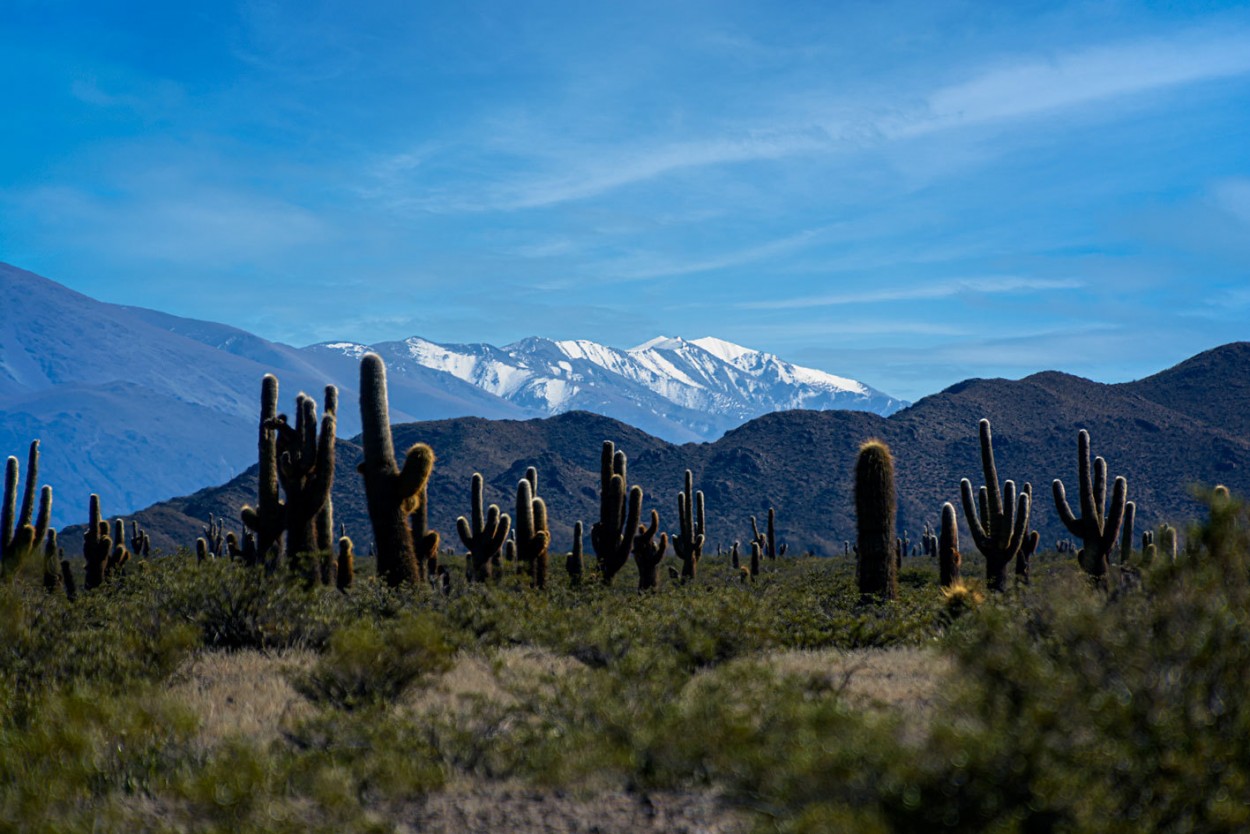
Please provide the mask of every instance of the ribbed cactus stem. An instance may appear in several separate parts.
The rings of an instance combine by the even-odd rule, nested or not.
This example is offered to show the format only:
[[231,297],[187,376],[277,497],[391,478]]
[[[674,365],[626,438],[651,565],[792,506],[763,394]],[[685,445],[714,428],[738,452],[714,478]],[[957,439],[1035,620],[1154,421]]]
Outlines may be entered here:
[[861,596],[894,600],[898,594],[895,552],[896,500],[893,459],[888,447],[884,442],[875,439],[865,442],[859,451],[856,467],[855,493],[858,550],[857,577]]
[[624,452],[615,450],[612,441],[604,441],[601,451],[601,493],[600,520],[591,526],[591,541],[599,564],[603,584],[608,585],[627,562],[641,514],[642,491],[639,487],[627,488],[627,460]]
[[501,513],[498,506],[493,504],[484,509],[484,481],[480,473],[474,473],[471,480],[471,522],[462,516],[457,519],[457,531],[469,554],[467,575],[471,581],[480,582],[492,577],[493,563],[498,559],[511,527],[511,517]]
[[521,564],[521,569],[527,572],[534,587],[545,588],[550,534],[547,525],[547,512],[545,504],[535,493],[537,482],[537,470],[530,466],[524,478],[517,485],[515,530],[516,540],[516,555]]
[[285,511],[279,496],[279,488],[277,434],[279,385],[276,376],[267,373],[262,379],[261,402],[258,443],[258,501],[255,507],[245,505],[241,511],[241,518],[246,527],[256,534],[258,551],[266,554],[282,534],[285,523]]
[[338,553],[336,563],[336,587],[341,591],[346,592],[353,582],[354,578],[354,560],[353,545],[351,539],[343,535],[338,541]]
[[433,574],[432,567],[436,570],[437,556],[441,541],[439,532],[428,529],[428,484],[420,492],[418,498],[418,506],[411,516],[411,529],[419,580],[425,583]]
[[84,590],[91,590],[100,586],[103,582],[113,547],[113,543],[109,535],[109,525],[102,517],[99,496],[92,493],[89,498],[89,521],[85,532],[83,550],[85,567]]
[[[17,457],[9,457],[6,463],[3,504],[0,508],[0,576],[13,577],[26,557],[42,548],[49,526],[53,491],[48,485],[38,490],[39,441],[35,440],[30,444],[24,485],[20,509],[16,503],[20,469]],[[37,516],[35,512],[35,494],[40,495]]]
[[677,498],[680,533],[674,537],[673,546],[675,552],[682,562],[680,577],[683,582],[695,578],[706,537],[703,491],[693,492],[693,474],[688,468],[685,473],[685,481],[684,490],[678,492]]
[[1120,537],[1120,565],[1126,565],[1131,562],[1133,550],[1135,514],[1136,507],[1134,501],[1126,501]]
[[1168,561],[1173,563],[1176,561],[1178,553],[1178,546],[1177,533],[1176,529],[1165,523],[1160,530],[1159,541],[1159,547],[1164,556]]
[[435,462],[434,451],[427,445],[419,442],[408,449],[402,470],[396,462],[390,425],[384,360],[375,353],[366,353],[361,362],[360,404],[364,458],[359,469],[364,480],[367,505],[374,536],[379,575],[392,587],[405,583],[417,584],[420,576],[408,518],[420,504]]
[[[633,552],[639,573],[639,591],[653,590],[658,587],[658,569],[668,545],[668,533],[661,533],[657,541],[655,537],[659,527],[658,512],[653,509],[650,513],[650,524],[646,526],[639,525],[633,544]],[[635,490],[641,491],[639,487],[634,487]]]
[[971,482],[966,478],[961,480],[961,496],[966,520],[975,545],[986,558],[987,586],[993,591],[1004,591],[1007,586],[1007,569],[1018,556],[1022,546],[1029,535],[1028,526],[1031,507],[1031,485],[1026,484],[1017,498],[1015,481],[1007,480],[1000,491],[994,455],[990,422],[985,418],[979,421],[980,446],[985,484],[980,488],[975,501]]
[[1106,490],[1107,468],[1105,460],[1099,456],[1090,464],[1090,436],[1083,428],[1078,435],[1078,470],[1081,516],[1077,517],[1068,503],[1062,481],[1056,478],[1051,485],[1059,518],[1073,535],[1082,539],[1084,546],[1079,555],[1080,566],[1092,577],[1100,581],[1105,577],[1108,569],[1108,558],[1121,528],[1127,501],[1127,482],[1122,476],[1115,479],[1110,505],[1106,506]]
[[573,533],[572,549],[566,560],[566,570],[570,578],[570,583],[572,587],[580,586],[584,572],[583,535],[583,522],[579,520],[574,524]]
[[960,572],[961,556],[959,548],[957,521],[955,506],[948,501],[942,506],[940,530],[937,548],[939,564],[939,582],[941,587],[949,587],[960,582]]
[[[332,410],[324,414],[318,431],[316,402],[301,392],[296,401],[296,422],[292,430],[281,416],[274,422],[278,433],[279,482],[285,495],[285,524],[287,535],[286,549],[292,568],[303,563],[295,557],[320,551],[319,539],[327,541],[327,551],[333,535],[330,517],[321,521],[331,524],[329,530],[318,531],[318,522],[330,497],[334,477],[336,413]],[[337,403],[337,395],[327,392],[326,404],[333,406]]]

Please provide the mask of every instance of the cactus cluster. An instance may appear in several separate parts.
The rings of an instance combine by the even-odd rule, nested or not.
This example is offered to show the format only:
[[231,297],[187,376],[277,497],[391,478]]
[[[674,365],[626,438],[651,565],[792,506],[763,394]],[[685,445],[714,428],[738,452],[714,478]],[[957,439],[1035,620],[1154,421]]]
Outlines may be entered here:
[[[696,576],[698,563],[702,556],[702,551],[706,538],[706,529],[704,495],[702,491],[693,492],[693,474],[688,468],[685,472],[685,481],[684,490],[678,492],[677,499],[680,531],[673,539],[674,552],[682,562],[680,577],[682,581],[693,580]],[[772,518],[770,509],[770,531]]]
[[1110,506],[1106,505],[1107,465],[1102,457],[1095,458],[1091,468],[1090,455],[1090,436],[1083,428],[1078,435],[1078,473],[1081,516],[1076,516],[1068,503],[1062,481],[1056,478],[1052,484],[1054,500],[1059,517],[1071,534],[1083,541],[1083,548],[1078,553],[1078,561],[1087,574],[1101,582],[1108,572],[1108,559],[1121,528],[1127,503],[1127,483],[1125,477],[1117,477],[1114,482]]
[[658,587],[658,567],[664,557],[668,543],[668,533],[660,533],[657,540],[656,535],[659,528],[659,513],[653,509],[650,513],[650,524],[646,526],[639,525],[633,540],[633,551],[639,574],[639,591],[653,590]]
[[27,468],[20,508],[17,503],[19,475],[19,460],[15,457],[8,457],[6,466],[3,503],[0,509],[0,577],[12,577],[16,574],[24,560],[42,547],[49,528],[52,500],[52,488],[46,485],[39,492],[38,513],[34,513],[38,477],[39,441],[34,439],[29,447]]
[[537,469],[531,466],[527,470],[523,479],[518,482],[516,501],[516,521],[515,540],[516,556],[523,570],[528,573],[531,584],[537,588],[545,588],[548,570],[550,535],[547,522],[547,511],[545,503],[537,494]]
[[481,582],[491,578],[512,524],[510,516],[502,512],[495,503],[484,509],[484,482],[481,473],[474,473],[471,480],[471,520],[461,516],[457,519],[457,530],[462,542],[468,550],[467,578],[471,582]]
[[604,441],[601,450],[600,482],[600,519],[591,527],[591,542],[598,561],[601,578],[605,585],[609,585],[628,560],[641,515],[642,489],[637,486],[627,490],[627,458],[623,451],[616,450],[612,441]]
[[762,556],[774,561],[778,555],[784,556],[787,546],[783,543],[779,549],[776,542],[775,527],[775,509],[770,507],[768,511],[766,531],[763,533],[759,530],[755,516],[749,517],[752,529],[752,541],[759,544]]
[[[990,422],[983,418],[979,424],[980,446],[985,486],[980,487],[975,500],[972,484],[967,478],[961,480],[960,488],[965,518],[975,545],[986,559],[987,583],[990,590],[1003,591],[1007,586],[1007,567],[1019,557],[1026,541],[1030,539],[1029,554],[1035,549],[1039,534],[1028,530],[1031,505],[1031,485],[1026,483],[1017,497],[1015,481],[1007,480],[1000,491],[993,450]],[[1027,564],[1023,571],[1027,576]]]

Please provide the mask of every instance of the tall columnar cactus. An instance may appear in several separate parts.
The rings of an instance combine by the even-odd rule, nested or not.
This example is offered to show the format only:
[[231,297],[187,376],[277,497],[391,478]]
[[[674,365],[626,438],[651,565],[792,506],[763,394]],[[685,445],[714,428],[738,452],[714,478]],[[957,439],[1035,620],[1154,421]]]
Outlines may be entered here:
[[102,519],[99,496],[92,493],[89,498],[89,520],[84,536],[83,552],[85,565],[84,590],[91,590],[98,587],[102,584],[107,573],[114,546],[110,536],[108,523]]
[[544,589],[547,572],[550,535],[547,525],[547,510],[543,499],[536,496],[537,470],[531,466],[523,479],[518,482],[516,501],[516,556],[529,575],[532,586]]
[[942,507],[940,532],[938,536],[936,549],[939,562],[939,581],[941,587],[949,587],[960,582],[961,555],[958,549],[959,545],[956,512],[954,505],[947,501]]
[[[315,545],[317,551],[331,553],[331,564],[338,544],[338,537],[335,532],[332,496],[327,494],[325,503],[318,515],[315,524]],[[326,385],[324,391],[324,413],[334,415],[337,422],[338,390],[335,385]]]
[[679,491],[677,498],[680,531],[673,541],[674,552],[682,561],[681,580],[685,581],[695,578],[698,564],[706,538],[704,495],[702,491],[693,492],[693,474],[688,468],[685,473],[685,484],[684,491]]
[[1177,559],[1178,545],[1177,532],[1175,528],[1165,523],[1161,526],[1159,537],[1159,546],[1164,556],[1170,562],[1174,563]]
[[278,541],[284,530],[286,519],[285,509],[279,497],[278,452],[277,430],[279,381],[273,374],[266,374],[262,380],[258,449],[258,501],[255,507],[246,504],[241,511],[241,518],[246,527],[256,534],[258,554],[267,554]]
[[641,512],[642,490],[638,487],[627,489],[627,460],[624,451],[616,451],[611,441],[604,441],[601,452],[601,495],[600,520],[591,526],[591,540],[599,565],[603,583],[607,586],[628,561],[635,530],[638,528]]
[[[332,410],[324,414],[318,432],[317,409],[314,399],[302,393],[296,398],[296,417],[294,427],[290,426],[283,414],[273,421],[277,433],[278,477],[285,499],[286,554],[293,568],[297,563],[297,557],[319,551],[318,520],[329,498],[334,476],[336,413]],[[338,395],[332,392],[333,386],[327,386],[326,406],[335,407]],[[324,533],[327,544],[333,533]]]
[[480,473],[473,473],[471,484],[471,521],[462,516],[457,519],[457,532],[469,552],[467,576],[471,582],[485,581],[491,577],[493,564],[499,557],[511,525],[511,517],[502,513],[495,503],[484,509],[484,482]]
[[857,458],[855,489],[858,549],[857,574],[858,584],[861,595],[893,600],[898,594],[895,553],[896,505],[893,458],[887,445],[882,441],[874,439],[862,444]]
[[1120,565],[1127,565],[1132,561],[1135,514],[1136,507],[1134,501],[1126,501],[1120,539]]
[[408,449],[402,470],[397,464],[389,419],[385,366],[378,354],[366,353],[361,362],[360,402],[364,459],[358,468],[364,480],[368,511],[374,534],[378,571],[388,585],[397,586],[402,583],[418,583],[420,578],[408,517],[419,507],[435,461],[434,451],[427,445],[419,442]]
[[579,520],[574,525],[572,547],[570,554],[566,559],[566,570],[570,578],[571,587],[580,587],[584,571],[583,538],[583,522]]
[[[633,552],[639,573],[639,591],[654,589],[658,587],[658,567],[664,556],[668,543],[667,533],[661,533],[657,541],[655,537],[659,527],[658,511],[652,509],[650,515],[650,524],[645,527],[639,524],[633,543]],[[633,488],[640,491],[639,487]]]
[[1055,505],[1061,520],[1073,535],[1082,539],[1084,546],[1078,555],[1078,561],[1087,574],[1100,581],[1107,575],[1108,557],[1119,533],[1126,506],[1127,483],[1124,477],[1115,478],[1110,507],[1106,503],[1107,466],[1102,456],[1095,458],[1091,472],[1090,457],[1090,436],[1083,428],[1078,434],[1078,455],[1081,517],[1077,517],[1069,506],[1062,481],[1056,478],[1052,484]]
[[0,576],[10,577],[14,576],[25,558],[42,547],[48,530],[52,500],[52,488],[46,485],[39,492],[38,514],[34,515],[34,504],[38,478],[39,440],[34,440],[29,447],[27,468],[20,511],[17,502],[17,495],[19,476],[19,460],[15,457],[8,457],[6,467],[3,503],[0,513]]
[[1004,591],[1007,586],[1007,568],[1017,556],[1027,535],[1031,504],[1031,487],[1028,483],[1017,498],[1015,481],[1007,480],[1000,491],[993,451],[990,423],[986,418],[979,422],[980,445],[985,485],[981,487],[975,500],[972,484],[967,478],[961,480],[961,496],[966,520],[975,544],[986,559],[987,584],[991,591]]
[[436,573],[438,552],[441,541],[440,534],[436,531],[428,529],[428,483],[419,492],[417,506],[410,519],[412,540],[414,548],[419,581],[424,582]]

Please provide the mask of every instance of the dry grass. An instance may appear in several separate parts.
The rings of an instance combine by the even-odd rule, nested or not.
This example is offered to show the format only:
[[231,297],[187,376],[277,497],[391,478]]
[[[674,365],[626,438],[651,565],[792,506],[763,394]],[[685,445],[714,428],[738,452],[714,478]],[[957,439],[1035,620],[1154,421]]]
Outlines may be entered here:
[[204,652],[197,654],[177,676],[170,693],[201,717],[199,743],[209,748],[232,736],[241,736],[263,744],[276,738],[284,721],[312,713],[312,706],[289,685],[290,671],[309,669],[316,655],[307,651],[269,653],[253,650],[234,652]]
[[950,660],[932,649],[917,647],[896,647],[887,649],[800,651],[776,652],[763,659],[773,670],[782,675],[820,678],[842,694],[854,706],[861,709],[896,709],[906,714],[929,715],[936,705],[942,680],[951,670]]

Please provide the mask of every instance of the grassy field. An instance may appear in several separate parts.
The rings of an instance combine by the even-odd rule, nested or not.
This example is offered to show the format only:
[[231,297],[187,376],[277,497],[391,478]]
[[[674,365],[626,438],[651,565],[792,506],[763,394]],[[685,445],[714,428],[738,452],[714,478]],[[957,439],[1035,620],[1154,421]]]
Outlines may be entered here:
[[1234,502],[1216,508],[1177,562],[1118,572],[1109,589],[1091,587],[1069,559],[1051,553],[1035,560],[1033,586],[985,598],[974,581],[965,594],[943,595],[928,560],[904,568],[896,603],[861,602],[846,560],[780,559],[747,584],[709,556],[694,583],[638,595],[630,567],[613,587],[528,589],[516,574],[485,587],[455,583],[448,597],[423,589],[392,591],[363,576],[346,595],[231,564],[176,556],[132,563],[122,578],[71,603],[20,577],[0,590],[0,829],[28,831],[868,831],[1243,831],[1250,827],[1250,544],[1245,510]]

